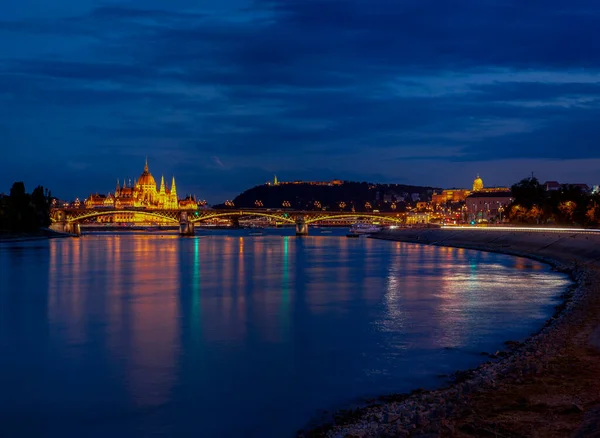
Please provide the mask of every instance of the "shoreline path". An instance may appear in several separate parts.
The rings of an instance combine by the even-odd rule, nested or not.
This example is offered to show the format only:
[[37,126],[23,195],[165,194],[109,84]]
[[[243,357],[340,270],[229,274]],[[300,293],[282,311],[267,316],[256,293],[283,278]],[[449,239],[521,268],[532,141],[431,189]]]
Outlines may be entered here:
[[531,258],[551,264],[557,270],[569,273],[575,283],[565,294],[555,313],[538,332],[522,343],[506,341],[506,350],[495,354],[493,359],[474,369],[456,373],[455,382],[448,387],[430,391],[415,391],[411,394],[385,397],[367,406],[351,411],[340,411],[334,417],[334,421],[311,430],[299,432],[298,437],[500,437],[600,437],[600,233],[542,229],[497,229],[496,228],[422,228],[389,230],[372,236],[379,239],[490,251]]

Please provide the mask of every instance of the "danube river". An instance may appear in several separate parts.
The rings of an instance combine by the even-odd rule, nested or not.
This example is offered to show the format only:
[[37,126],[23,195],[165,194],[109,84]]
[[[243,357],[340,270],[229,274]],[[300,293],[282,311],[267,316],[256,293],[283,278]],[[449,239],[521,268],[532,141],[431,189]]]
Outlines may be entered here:
[[153,436],[244,437],[289,437],[325,411],[349,406],[367,397],[444,384],[442,375],[477,365],[486,359],[479,352],[501,350],[506,339],[521,340],[544,324],[570,280],[535,261],[490,253],[347,237],[311,230],[311,237],[295,238],[288,229],[257,237],[243,230],[183,238],[155,233],[88,235],[83,238],[0,244],[0,437],[149,437]]

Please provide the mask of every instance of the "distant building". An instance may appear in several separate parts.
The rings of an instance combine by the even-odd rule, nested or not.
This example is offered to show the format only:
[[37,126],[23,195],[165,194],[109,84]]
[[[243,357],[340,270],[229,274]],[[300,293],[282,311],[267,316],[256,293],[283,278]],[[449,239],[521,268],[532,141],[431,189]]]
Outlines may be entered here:
[[573,184],[567,184],[570,186],[576,187],[581,189],[582,192],[589,193],[591,190],[589,186],[587,184],[583,183],[575,183]]
[[471,195],[477,193],[491,193],[496,192],[503,193],[511,190],[506,187],[495,187],[485,188],[482,178],[478,174],[474,180],[472,186],[472,190],[464,189],[448,189],[444,190],[440,193],[434,193],[432,196],[432,204],[437,205],[441,205],[446,203],[463,202]]
[[491,187],[485,188],[483,182],[482,178],[478,175],[477,176],[473,183],[473,192],[482,192],[486,193],[497,192],[503,193],[504,192],[510,191],[510,188],[506,187]]
[[511,191],[481,191],[475,192],[467,197],[465,203],[470,220],[474,221],[489,220],[495,218],[499,218],[513,200]]
[[587,184],[583,183],[564,183],[562,184],[556,181],[547,181],[543,184],[547,192],[548,191],[556,191],[562,189],[560,188],[571,186],[580,188],[582,192],[588,193],[592,190]]
[[561,184],[556,181],[546,181],[544,184],[546,191],[555,191],[560,189],[561,188]]
[[122,187],[117,179],[115,193],[106,195],[96,193],[89,196],[84,203],[86,208],[101,208],[105,207],[124,208],[129,208],[133,207],[151,209],[188,209],[192,208],[191,204],[185,200],[181,206],[176,191],[175,177],[172,178],[171,188],[165,186],[164,177],[162,177],[159,189],[148,167],[148,161],[146,161],[143,172],[138,179],[128,186],[125,178]]
[[266,182],[266,185],[271,186],[283,185],[292,184],[302,184],[322,186],[339,186],[344,184],[344,181],[336,179],[329,181],[308,181],[298,180],[287,182],[279,181],[276,175],[273,180]]
[[471,193],[471,191],[464,189],[447,189],[438,194],[434,192],[432,196],[432,203],[439,205],[447,203],[460,202],[464,201]]

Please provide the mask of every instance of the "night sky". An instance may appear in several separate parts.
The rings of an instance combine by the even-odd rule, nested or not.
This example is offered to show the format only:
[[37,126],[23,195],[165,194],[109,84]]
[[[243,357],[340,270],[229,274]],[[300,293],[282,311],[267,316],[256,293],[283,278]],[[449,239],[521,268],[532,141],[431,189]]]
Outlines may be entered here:
[[112,2],[85,0],[0,0],[0,191],[7,191],[14,180],[24,180],[28,189],[42,183],[64,200],[114,190],[115,179],[140,175],[147,155],[154,178],[176,176],[179,195],[192,192],[214,204],[277,175],[280,180],[347,179],[467,188],[479,172],[487,186],[511,184],[533,172],[541,180],[600,184],[600,3],[596,0],[385,0],[139,0]]

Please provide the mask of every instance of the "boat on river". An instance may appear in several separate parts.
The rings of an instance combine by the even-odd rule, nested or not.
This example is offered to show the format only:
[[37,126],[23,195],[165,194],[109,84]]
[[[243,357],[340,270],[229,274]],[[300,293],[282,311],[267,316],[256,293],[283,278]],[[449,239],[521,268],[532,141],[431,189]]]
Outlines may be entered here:
[[361,223],[355,223],[350,227],[349,234],[367,235],[381,231],[382,227],[377,225]]

